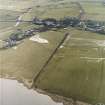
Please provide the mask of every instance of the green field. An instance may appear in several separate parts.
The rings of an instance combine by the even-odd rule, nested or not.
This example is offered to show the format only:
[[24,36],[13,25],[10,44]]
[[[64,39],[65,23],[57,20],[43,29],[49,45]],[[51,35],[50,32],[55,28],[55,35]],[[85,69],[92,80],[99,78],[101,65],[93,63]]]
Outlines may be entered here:
[[105,21],[105,17],[104,19],[105,15],[105,11],[104,13],[105,9],[105,4],[104,6],[103,2],[81,2],[81,4],[86,13],[87,20],[88,19],[97,20],[101,21]]
[[[12,48],[5,50],[1,50],[0,53],[0,58],[2,59],[0,63],[0,75],[4,77],[12,77],[16,78],[20,80],[27,80],[32,82],[35,77],[37,74],[41,69],[52,53],[64,36],[65,32],[66,31],[60,30],[63,32],[50,31],[41,33],[37,33],[42,37],[48,40],[50,42],[47,44],[42,44],[33,42],[28,39],[25,39],[23,43],[17,46],[17,49],[15,50]],[[69,11],[74,17],[78,13],[78,10],[75,14],[74,10],[75,11],[73,8],[77,5],[71,4],[68,10],[66,7],[66,5],[65,4],[65,9],[61,9],[61,7],[60,7],[56,9],[54,7],[51,9],[52,13],[51,15],[49,7],[50,8],[52,8],[48,5],[52,5],[46,3],[46,5],[43,5],[37,8],[37,6],[35,6],[29,11],[23,14],[22,19],[23,20],[32,20],[33,18],[33,17],[37,16],[41,18],[50,17],[55,16],[54,18],[59,18],[57,17],[59,12],[63,16],[60,18],[62,18],[68,14]],[[36,26],[27,22],[20,23],[19,26],[15,27],[13,26],[17,23],[16,22],[7,22],[7,24],[4,24],[5,23],[1,22],[1,25],[3,28],[0,30],[2,34],[0,35],[0,39],[4,40],[4,39],[8,38],[11,33],[16,32],[16,29],[22,29],[22,31],[28,30],[38,26]],[[12,19],[14,21],[18,18],[15,17],[22,15],[22,12],[26,11],[26,9],[23,10],[18,12],[17,11],[15,12],[11,10],[3,10],[1,11],[4,15],[0,17],[3,20],[10,20]],[[48,11],[42,14],[42,12],[46,11],[46,10]],[[11,16],[9,17],[6,15],[10,14]],[[56,11],[57,12],[54,15],[54,11]],[[3,27],[3,24],[2,26],[3,23],[6,27]],[[56,17],[55,15],[56,14],[57,14]],[[54,5],[56,5],[55,3]],[[67,12],[64,12],[65,11]],[[3,18],[4,17],[6,18]]]
[[90,103],[97,103],[101,102],[105,103],[104,99],[105,97],[104,92],[105,94],[105,89],[104,91],[105,86],[103,82],[102,84],[102,81],[105,81],[104,76],[105,74],[103,73],[102,75],[103,70],[105,70],[104,65],[104,60],[100,59],[105,57],[102,55],[102,51],[104,55],[104,47],[105,45],[100,45],[99,42],[104,42],[105,40],[104,41],[105,36],[101,36],[97,34],[92,33],[73,30],[74,31],[70,31],[71,35],[70,39],[65,43],[63,48],[58,50],[58,51],[54,56],[53,58],[49,63],[44,69],[43,72],[38,79],[36,83],[37,88],[39,88],[44,89],[44,90],[49,92],[54,93],[65,96],[66,97],[71,97],[76,100],[80,99],[78,100],[84,101]]
[[[16,21],[17,17],[20,15],[20,12],[17,12],[18,11],[4,10],[4,9],[0,9],[0,32],[2,29],[8,28],[8,27],[13,27],[13,25],[15,25],[16,22],[14,22],[14,21]],[[12,22],[13,21],[13,22]]]
[[[82,30],[78,30],[70,27],[70,28],[58,30],[59,31],[50,31],[38,33],[41,37],[46,39],[50,42],[47,44],[43,44],[30,41],[29,38],[25,39],[20,45],[16,46],[17,49],[12,48],[4,50],[0,50],[0,76],[6,78],[14,78],[21,81],[28,86],[33,86],[46,91],[52,93],[69,98],[73,98],[75,100],[80,100],[85,102],[94,104],[97,103],[105,103],[105,76],[104,78],[105,72],[104,73],[105,67],[105,36],[98,34]],[[42,18],[51,18],[60,19],[66,17],[64,16],[76,17],[80,14],[80,10],[76,4],[70,2],[73,1],[73,2],[76,0],[39,0],[41,1],[33,0],[14,0],[16,1],[10,0],[7,3],[6,0],[0,0],[1,5],[0,8],[0,20],[4,21],[9,20],[16,21],[17,17],[23,15],[21,20],[31,20],[35,17]],[[105,6],[99,1],[94,3],[90,0],[79,0],[81,5],[85,11],[85,18],[95,20],[101,21],[105,21]],[[22,29],[22,31],[28,30],[38,26],[32,24],[28,22],[21,22],[18,27],[13,27],[17,22],[0,22],[0,40],[8,38],[13,32],[15,33],[17,29]],[[48,64],[44,69],[43,66],[49,58],[54,50],[58,45],[61,41],[64,36],[68,31],[70,33],[69,37],[63,44],[63,48],[59,48]],[[44,70],[41,72],[36,81],[37,74],[41,71],[39,70]],[[31,10],[27,11],[28,8],[31,8]],[[11,4],[9,7],[9,2]]]
[[37,43],[30,41],[29,40],[29,39],[24,40],[24,43],[20,44],[16,50],[15,50],[12,48],[2,51],[0,51],[0,58],[2,59],[0,63],[1,67],[0,68],[0,75],[4,76],[5,77],[7,76],[16,78],[22,80],[26,79],[24,80],[32,81],[35,76],[40,70],[42,68],[46,61],[49,57],[52,52],[56,47],[59,43],[62,38],[63,38],[64,34],[59,32],[58,32],[48,31],[50,32],[45,32],[40,34],[40,36],[48,40],[49,42],[49,44],[43,44]]

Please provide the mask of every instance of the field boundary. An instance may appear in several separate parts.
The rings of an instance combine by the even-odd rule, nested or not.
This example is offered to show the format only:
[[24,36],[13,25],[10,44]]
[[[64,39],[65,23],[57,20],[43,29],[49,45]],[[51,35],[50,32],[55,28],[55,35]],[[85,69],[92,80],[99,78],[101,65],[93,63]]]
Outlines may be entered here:
[[33,81],[31,88],[33,88],[34,87],[37,80],[40,75],[43,71],[45,67],[49,64],[50,61],[53,57],[57,51],[67,38],[69,35],[69,33],[65,33],[64,37],[62,39],[58,45],[55,49],[50,56],[41,69],[38,73],[36,76],[35,74],[35,76],[32,81]]

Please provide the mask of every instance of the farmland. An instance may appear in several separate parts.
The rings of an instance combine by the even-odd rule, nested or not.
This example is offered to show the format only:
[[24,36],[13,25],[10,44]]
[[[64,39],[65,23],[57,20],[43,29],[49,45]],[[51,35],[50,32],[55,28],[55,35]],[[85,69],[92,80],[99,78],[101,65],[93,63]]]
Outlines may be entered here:
[[[24,39],[22,43],[14,47],[9,48],[4,50],[0,50],[0,77],[5,78],[9,78],[18,80],[24,84],[28,87],[41,89],[49,93],[56,94],[63,96],[67,98],[71,98],[75,101],[79,100],[85,102],[92,104],[101,103],[105,103],[105,77],[104,79],[105,71],[105,42],[105,35],[100,34],[71,27],[63,28],[57,30],[49,30],[45,32],[37,32],[36,35],[38,35],[42,38],[48,40],[48,43],[46,44],[39,43],[29,40],[29,38]],[[26,31],[40,26],[31,23],[26,21],[32,21],[33,18],[37,17],[42,19],[51,18],[57,19],[61,19],[65,17],[78,17],[81,11],[77,4],[76,0],[43,0],[39,1],[35,0],[9,0],[7,3],[6,0],[0,0],[1,4],[0,5],[0,40],[4,40],[9,37],[12,33],[16,33],[18,28],[22,30],[22,31]],[[102,1],[80,0],[79,2],[85,12],[83,19],[93,20],[105,22],[105,6]],[[23,16],[22,17],[23,22],[16,26],[15,25],[19,16]],[[64,37],[67,32],[69,35],[62,45],[58,46]],[[11,3],[11,5],[8,4]]]
[[[101,58],[104,58],[104,54],[103,57],[101,54],[104,48],[104,45],[99,44],[100,42],[102,43],[104,42],[103,37],[104,39],[104,36],[100,36],[100,38],[97,34],[93,34],[93,36],[89,35],[89,33],[87,32],[85,33],[80,31],[74,30],[72,31],[70,31],[71,35],[70,39],[65,43],[63,48],[59,49],[57,53],[54,55],[53,59],[49,62],[48,66],[44,68],[43,72],[38,79],[36,83],[36,86],[45,90],[52,93],[56,93],[60,95],[62,95],[62,94],[66,97],[72,97],[76,100],[78,99],[86,102],[90,102],[95,104],[93,100],[98,100],[95,102],[104,102],[102,100],[104,96],[105,95],[102,95],[104,93],[104,89],[101,89],[100,82],[102,77],[103,81],[104,81],[103,75],[104,77],[104,72],[101,78],[102,61]],[[103,91],[103,93],[102,92],[100,96],[100,91]],[[104,86],[103,82],[102,85]],[[87,36],[88,34],[88,38]]]

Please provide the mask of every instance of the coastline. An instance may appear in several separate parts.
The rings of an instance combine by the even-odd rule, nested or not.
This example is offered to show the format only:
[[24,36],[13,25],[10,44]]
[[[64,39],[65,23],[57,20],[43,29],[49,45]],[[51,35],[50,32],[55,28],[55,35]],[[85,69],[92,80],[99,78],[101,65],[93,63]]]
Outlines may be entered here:
[[0,75],[1,80],[2,79],[6,79],[15,80],[20,84],[21,82],[21,84],[29,89],[32,89],[36,91],[41,94],[48,95],[50,97],[51,97],[52,100],[58,103],[59,102],[64,104],[62,105],[92,105],[78,100],[76,101],[75,101],[71,98],[66,98],[68,97],[61,96],[57,94],[48,92],[44,90],[37,88],[32,88],[32,86],[33,82],[28,80],[26,80],[22,78],[21,79],[7,75],[3,76]]

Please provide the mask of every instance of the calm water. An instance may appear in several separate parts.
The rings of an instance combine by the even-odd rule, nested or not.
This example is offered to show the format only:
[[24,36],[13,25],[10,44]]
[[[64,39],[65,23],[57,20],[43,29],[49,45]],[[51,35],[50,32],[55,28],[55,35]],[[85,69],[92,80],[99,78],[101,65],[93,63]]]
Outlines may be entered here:
[[0,79],[0,105],[64,105],[61,103],[57,103],[52,100],[49,96],[37,93],[37,92],[31,89],[31,90],[28,89],[21,84],[16,81],[16,80]]

